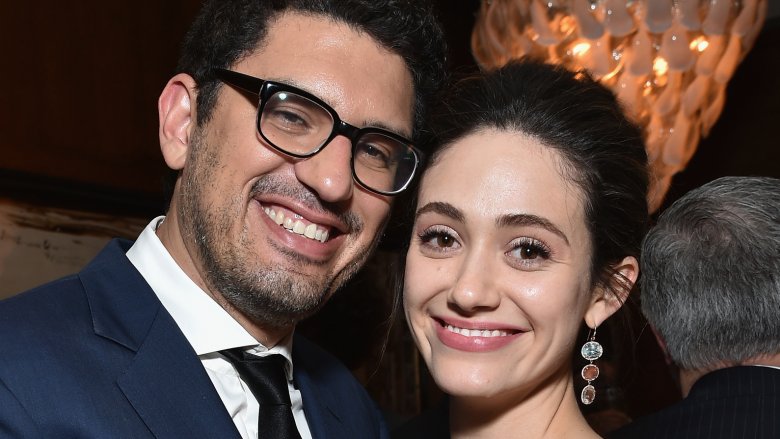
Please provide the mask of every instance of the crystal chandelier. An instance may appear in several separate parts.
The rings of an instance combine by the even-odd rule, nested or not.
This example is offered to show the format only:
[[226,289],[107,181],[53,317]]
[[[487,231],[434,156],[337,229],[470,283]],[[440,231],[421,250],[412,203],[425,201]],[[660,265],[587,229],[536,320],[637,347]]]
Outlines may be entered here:
[[477,61],[484,69],[498,67],[511,59],[526,55],[575,70],[587,69],[593,77],[613,90],[630,116],[643,128],[653,175],[649,201],[651,212],[659,207],[675,173],[683,170],[695,151],[701,136],[706,137],[723,109],[726,86],[736,67],[752,46],[766,17],[767,1],[763,0],[489,0],[482,3],[472,36],[472,50]]

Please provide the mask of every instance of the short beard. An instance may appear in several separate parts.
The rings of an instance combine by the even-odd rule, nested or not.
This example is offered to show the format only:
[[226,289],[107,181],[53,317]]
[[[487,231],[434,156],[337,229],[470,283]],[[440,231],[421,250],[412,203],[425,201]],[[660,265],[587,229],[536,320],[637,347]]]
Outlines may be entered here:
[[[178,213],[185,239],[193,239],[202,263],[202,278],[211,290],[254,323],[264,328],[287,328],[317,312],[322,307],[333,292],[339,288],[360,269],[376,246],[376,240],[371,240],[372,244],[361,250],[345,268],[331,276],[312,277],[293,271],[298,266],[319,263],[287,249],[277,247],[275,251],[285,255],[293,269],[267,263],[262,267],[262,260],[246,250],[257,246],[250,239],[245,225],[236,243],[228,234],[236,219],[243,216],[244,202],[238,195],[218,208],[205,204],[206,190],[221,167],[216,149],[204,142],[199,128],[194,134],[188,169],[182,173],[180,200]],[[337,212],[334,206],[327,207],[310,191],[302,187],[293,186],[272,175],[264,175],[259,178],[252,189],[252,193],[278,193],[298,199],[315,208]],[[361,220],[352,212],[337,214],[348,226],[348,231],[358,236],[363,227]],[[251,265],[252,261],[259,261],[259,265]]]

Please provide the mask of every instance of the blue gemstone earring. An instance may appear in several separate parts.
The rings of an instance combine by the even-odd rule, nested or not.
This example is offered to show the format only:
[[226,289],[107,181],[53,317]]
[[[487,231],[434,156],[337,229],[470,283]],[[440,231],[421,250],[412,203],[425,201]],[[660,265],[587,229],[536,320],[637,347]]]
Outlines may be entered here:
[[587,381],[587,385],[583,389],[581,393],[581,400],[583,404],[588,405],[595,401],[596,391],[591,382],[598,378],[599,374],[599,367],[592,363],[603,355],[603,348],[599,343],[595,341],[596,333],[596,327],[589,332],[587,342],[581,347],[581,354],[583,358],[589,361],[589,364],[585,365],[581,372],[582,378]]

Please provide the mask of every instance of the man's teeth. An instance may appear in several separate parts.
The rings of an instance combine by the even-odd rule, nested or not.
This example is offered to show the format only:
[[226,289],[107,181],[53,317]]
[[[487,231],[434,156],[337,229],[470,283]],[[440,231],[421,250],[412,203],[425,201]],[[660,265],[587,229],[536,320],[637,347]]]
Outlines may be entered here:
[[277,212],[273,209],[266,207],[264,210],[267,215],[277,224],[292,232],[320,242],[325,242],[328,238],[329,232],[313,223],[308,225],[306,225],[299,219],[292,217],[286,217],[282,211]]
[[445,325],[445,329],[449,331],[463,336],[470,337],[493,337],[506,336],[511,335],[509,332],[501,330],[488,330],[470,329],[455,327],[451,325]]

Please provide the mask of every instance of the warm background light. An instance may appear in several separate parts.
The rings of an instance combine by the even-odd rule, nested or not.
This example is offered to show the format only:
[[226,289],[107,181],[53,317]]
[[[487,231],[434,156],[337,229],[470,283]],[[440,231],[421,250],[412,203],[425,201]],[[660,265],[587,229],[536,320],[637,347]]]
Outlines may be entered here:
[[767,1],[763,0],[489,0],[482,3],[472,36],[472,49],[477,62],[484,68],[493,68],[525,55],[564,65],[573,70],[587,69],[592,76],[612,89],[624,105],[630,117],[643,127],[653,175],[649,204],[653,211],[659,207],[675,173],[685,168],[702,137],[708,135],[724,106],[726,86],[736,67],[752,46],[766,17]]

